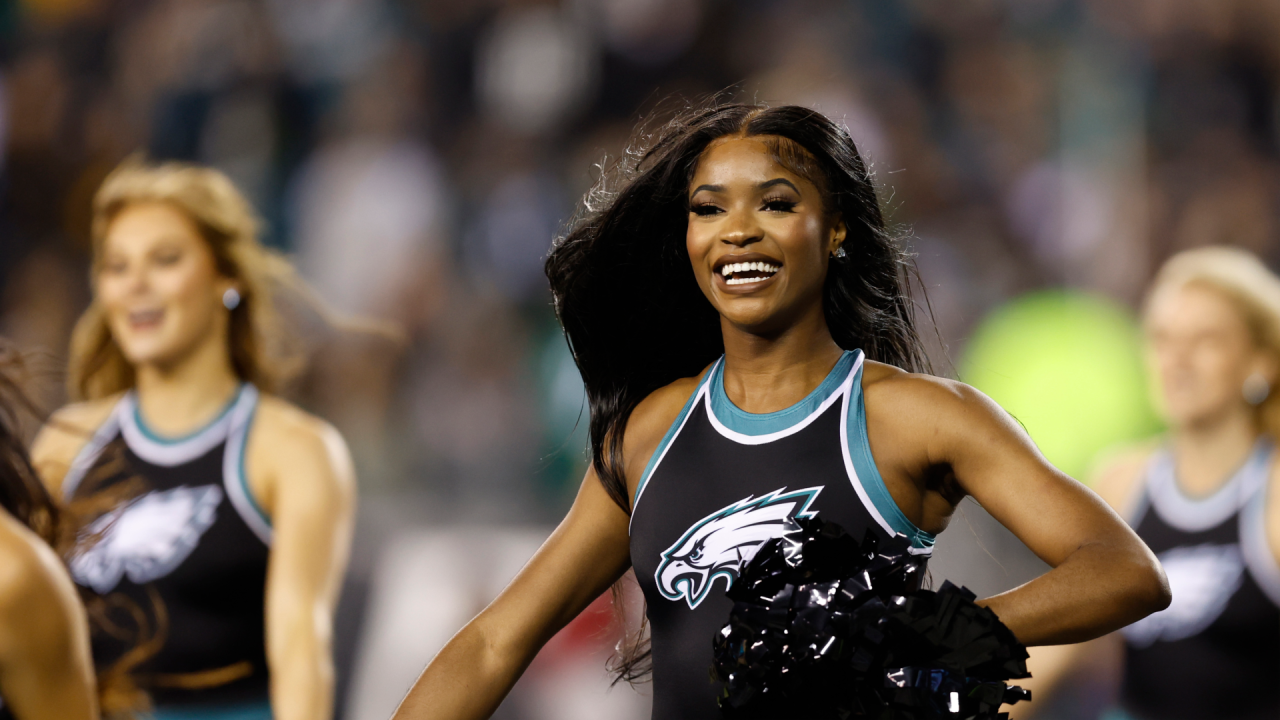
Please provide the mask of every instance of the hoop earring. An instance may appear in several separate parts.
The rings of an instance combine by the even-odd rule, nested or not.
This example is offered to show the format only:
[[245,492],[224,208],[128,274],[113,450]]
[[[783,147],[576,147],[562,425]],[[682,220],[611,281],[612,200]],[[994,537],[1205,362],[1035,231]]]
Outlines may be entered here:
[[847,258],[847,254],[845,250],[841,244],[832,254],[831,257],[839,259]]
[[224,293],[222,297],[222,303],[227,310],[230,311],[236,309],[240,304],[242,299],[240,293],[234,288],[228,288]]
[[1254,372],[1245,379],[1242,388],[1242,393],[1246,402],[1253,406],[1261,405],[1269,396],[1271,391],[1271,385],[1261,373]]

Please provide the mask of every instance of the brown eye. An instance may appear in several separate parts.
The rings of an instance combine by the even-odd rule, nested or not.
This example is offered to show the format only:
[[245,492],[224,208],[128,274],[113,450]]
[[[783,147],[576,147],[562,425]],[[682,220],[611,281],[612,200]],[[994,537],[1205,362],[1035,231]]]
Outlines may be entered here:
[[155,260],[158,265],[165,266],[169,266],[175,264],[181,259],[182,255],[181,251],[166,251],[156,255]]
[[773,199],[764,201],[764,209],[773,212],[792,212],[799,203],[783,199]]
[[719,213],[721,209],[712,204],[705,203],[691,207],[691,212],[699,216],[707,216]]

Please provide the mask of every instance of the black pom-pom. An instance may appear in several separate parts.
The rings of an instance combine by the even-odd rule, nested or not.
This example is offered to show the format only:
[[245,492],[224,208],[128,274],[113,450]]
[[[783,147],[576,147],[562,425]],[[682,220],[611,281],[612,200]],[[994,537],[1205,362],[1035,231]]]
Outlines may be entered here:
[[946,582],[938,592],[920,590],[925,562],[910,553],[910,545],[902,535],[882,541],[869,532],[860,544],[835,524],[814,518],[797,520],[800,529],[764,543],[727,593],[735,603],[728,622],[714,638],[713,678],[725,683],[719,703],[725,718],[784,720],[821,720],[866,717],[901,720],[948,719],[999,720],[1001,705],[1031,699],[1027,691],[1006,685],[1003,680],[1027,677],[1025,649],[991,611],[975,604],[973,593]]

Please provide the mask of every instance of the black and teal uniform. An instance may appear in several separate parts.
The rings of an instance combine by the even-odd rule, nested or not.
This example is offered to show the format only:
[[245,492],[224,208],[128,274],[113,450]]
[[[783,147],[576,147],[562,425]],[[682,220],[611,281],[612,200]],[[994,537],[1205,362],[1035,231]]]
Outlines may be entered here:
[[1280,570],[1267,538],[1265,507],[1274,450],[1270,440],[1261,439],[1244,465],[1219,490],[1204,498],[1190,498],[1179,489],[1173,457],[1167,450],[1159,450],[1150,461],[1132,526],[1160,560],[1171,585],[1172,599],[1170,607],[1123,629],[1127,654],[1120,698],[1123,714],[1144,720],[1256,720],[1280,718]]
[[112,621],[127,631],[114,634],[96,626],[92,639],[95,662],[101,670],[109,668],[139,642],[132,612],[141,611],[150,632],[159,632],[159,648],[131,673],[152,696],[158,720],[269,720],[268,671],[265,654],[264,599],[272,527],[252,495],[245,474],[245,447],[258,401],[258,389],[245,383],[222,413],[205,427],[182,438],[163,438],[147,428],[133,392],[126,393],[74,462],[64,482],[63,496],[75,500],[126,492],[126,498],[87,529],[98,539],[70,560],[71,574],[78,584],[100,598]]
[[653,654],[653,718],[664,720],[710,720],[721,717],[716,700],[720,688],[710,680],[713,635],[726,623],[732,604],[723,594],[761,543],[794,527],[793,518],[817,515],[840,525],[858,540],[868,531],[883,537],[901,533],[911,540],[913,553],[929,556],[935,538],[915,527],[894,503],[876,467],[868,441],[862,387],[863,352],[846,351],[819,387],[793,407],[767,414],[750,414],[734,406],[724,391],[723,358],[707,373],[653,454],[637,488],[630,528],[630,551],[635,572],[646,599]]

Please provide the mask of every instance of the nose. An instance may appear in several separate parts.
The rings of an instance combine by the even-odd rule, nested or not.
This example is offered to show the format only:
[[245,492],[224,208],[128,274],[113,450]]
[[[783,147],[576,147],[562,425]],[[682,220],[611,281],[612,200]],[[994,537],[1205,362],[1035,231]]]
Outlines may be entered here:
[[149,273],[143,263],[135,262],[131,262],[127,267],[125,274],[125,281],[124,286],[128,294],[133,295],[145,294],[149,287]]
[[756,219],[755,213],[749,207],[738,207],[728,211],[721,230],[720,241],[741,248],[762,240],[763,231]]

